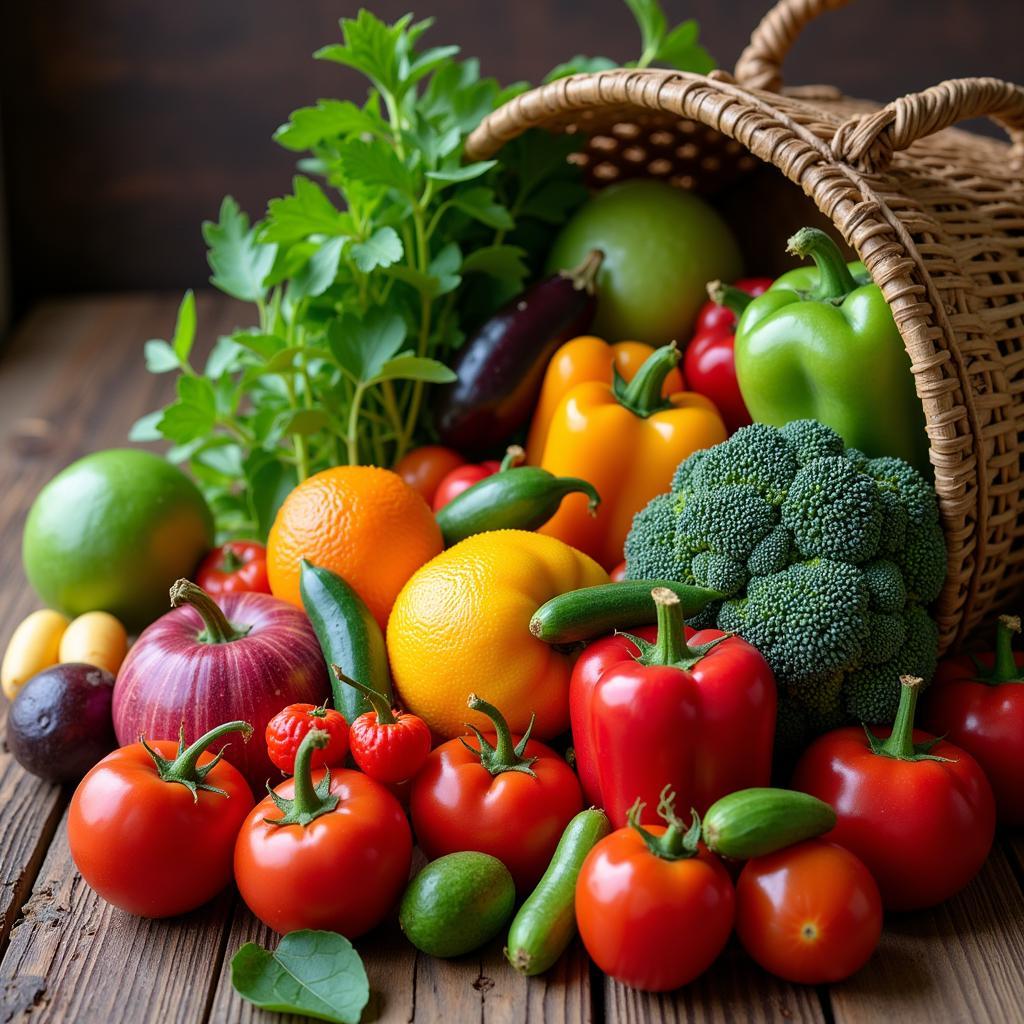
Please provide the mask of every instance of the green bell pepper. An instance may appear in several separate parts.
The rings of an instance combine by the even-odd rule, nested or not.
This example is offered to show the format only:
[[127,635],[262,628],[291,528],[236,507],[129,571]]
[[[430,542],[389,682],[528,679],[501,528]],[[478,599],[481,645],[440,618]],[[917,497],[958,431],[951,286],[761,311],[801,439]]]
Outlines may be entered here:
[[793,419],[814,418],[836,429],[848,446],[859,449],[872,458],[887,455],[901,457],[931,478],[923,409],[914,387],[910,360],[885,298],[859,262],[846,264],[834,240],[816,228],[803,228],[789,239],[788,251],[802,258],[812,257],[816,266],[795,269],[779,277],[766,293],[750,301],[738,322],[735,338],[736,372],[742,396],[754,420],[780,427]]

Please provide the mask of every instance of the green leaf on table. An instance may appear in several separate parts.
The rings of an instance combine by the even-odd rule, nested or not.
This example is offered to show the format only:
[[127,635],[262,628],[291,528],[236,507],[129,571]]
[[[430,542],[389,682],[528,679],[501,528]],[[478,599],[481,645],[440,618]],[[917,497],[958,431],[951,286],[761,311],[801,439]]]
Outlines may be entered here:
[[357,268],[365,274],[379,267],[388,267],[400,260],[404,253],[403,244],[394,228],[385,226],[377,229],[366,241],[353,244],[350,251]]
[[239,299],[253,302],[262,301],[265,294],[264,283],[273,265],[277,250],[277,245],[259,243],[256,229],[250,229],[248,216],[242,212],[234,199],[228,195],[222,202],[218,222],[203,222],[203,236],[209,248],[208,261],[213,272],[212,283],[227,294]]
[[496,200],[494,190],[485,186],[477,186],[460,191],[450,199],[451,205],[474,219],[492,228],[508,231],[514,227],[514,221],[509,211]]
[[268,207],[268,218],[261,230],[260,239],[266,242],[288,242],[303,239],[313,234],[332,236],[350,234],[353,227],[350,216],[337,208],[317,183],[302,175],[296,175],[293,180],[293,194],[270,200]]
[[463,274],[474,272],[483,273],[502,279],[525,280],[529,272],[525,259],[525,251],[517,246],[505,245],[494,245],[480,248],[467,255],[462,262],[462,270]]
[[457,379],[457,375],[443,363],[435,359],[408,354],[402,354],[386,361],[374,378],[374,383],[389,380],[412,380],[430,383],[447,383]]
[[309,297],[318,297],[333,284],[337,276],[340,259],[345,245],[348,239],[344,237],[337,237],[326,240],[313,254],[303,268],[292,276],[289,286],[289,297],[293,300]]
[[451,166],[434,171],[428,171],[425,177],[440,183],[451,184],[465,182],[479,177],[486,173],[497,164],[497,160],[485,160],[467,164]]
[[276,129],[273,138],[282,146],[295,152],[310,149],[327,140],[345,136],[373,134],[381,130],[384,125],[374,106],[368,104],[361,108],[352,102],[329,99],[320,99],[315,106],[300,108],[292,112],[289,122]]
[[377,376],[386,362],[399,351],[406,335],[406,324],[398,314],[381,309],[374,309],[365,317],[346,315],[333,321],[328,327],[328,343],[330,350],[340,367],[356,382],[368,382]]
[[174,352],[182,363],[186,362],[191,351],[195,338],[197,322],[195,298],[193,291],[189,289],[184,295],[178,310],[175,329],[171,344]]
[[146,369],[151,373],[158,374],[179,369],[181,365],[180,361],[174,350],[168,342],[160,339],[149,339],[144,346],[144,353]]

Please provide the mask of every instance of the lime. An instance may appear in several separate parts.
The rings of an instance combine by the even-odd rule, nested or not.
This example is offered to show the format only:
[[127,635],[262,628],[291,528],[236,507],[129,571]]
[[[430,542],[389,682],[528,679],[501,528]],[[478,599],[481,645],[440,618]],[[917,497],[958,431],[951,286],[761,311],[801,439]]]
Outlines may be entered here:
[[62,470],[42,489],[29,512],[24,532],[22,553],[26,577],[44,603],[72,617],[95,609],[113,613],[131,631],[138,631],[169,608],[168,589],[176,579],[189,576],[213,542],[213,518],[200,491],[181,471],[153,453],[134,449],[114,449],[90,454]]

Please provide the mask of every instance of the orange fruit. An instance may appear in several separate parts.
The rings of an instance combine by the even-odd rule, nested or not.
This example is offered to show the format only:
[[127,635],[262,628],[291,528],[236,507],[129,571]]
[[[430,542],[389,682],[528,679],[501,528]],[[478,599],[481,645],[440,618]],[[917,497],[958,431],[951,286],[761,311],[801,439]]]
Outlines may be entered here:
[[383,629],[397,594],[412,574],[444,547],[440,531],[431,511],[421,495],[390,470],[364,466],[339,466],[319,472],[299,484],[287,497],[278,512],[267,541],[267,569],[272,594],[301,608],[300,563],[302,558],[338,574],[355,589]]
[[537,608],[550,598],[570,590],[609,582],[608,574],[593,560],[560,540],[526,531],[503,530],[476,534],[443,552],[414,573],[397,598],[388,624],[387,645],[394,679],[404,707],[424,719],[436,735],[447,738],[465,734],[465,722],[493,732],[490,720],[466,707],[471,692],[499,707],[514,733],[523,733],[535,711],[534,735],[544,740],[558,735],[569,727],[568,691],[573,658],[530,635],[529,622]]

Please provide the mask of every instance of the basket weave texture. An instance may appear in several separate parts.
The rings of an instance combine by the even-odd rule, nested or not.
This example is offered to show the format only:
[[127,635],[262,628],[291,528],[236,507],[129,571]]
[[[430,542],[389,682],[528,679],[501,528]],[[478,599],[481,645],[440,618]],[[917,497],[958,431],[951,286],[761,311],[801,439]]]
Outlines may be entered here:
[[[936,608],[943,651],[995,612],[1008,610],[1024,585],[1024,189],[1024,89],[987,77],[949,81],[882,106],[846,97],[826,85],[782,90],[781,60],[803,26],[819,13],[842,6],[845,0],[783,0],[761,21],[732,76],[719,71],[703,76],[666,71],[621,69],[566,78],[523,94],[491,114],[468,140],[468,156],[478,159],[494,155],[506,141],[533,127],[581,134],[581,156],[595,185],[638,175],[659,177],[681,187],[697,187],[715,175],[742,173],[753,157],[778,169],[813,201],[858,255],[884,293],[906,345],[924,411],[949,558],[947,581]],[[1010,145],[949,127],[960,120],[985,115],[1002,124],[1010,138]],[[870,386],[871,366],[864,366],[864,386]]]

